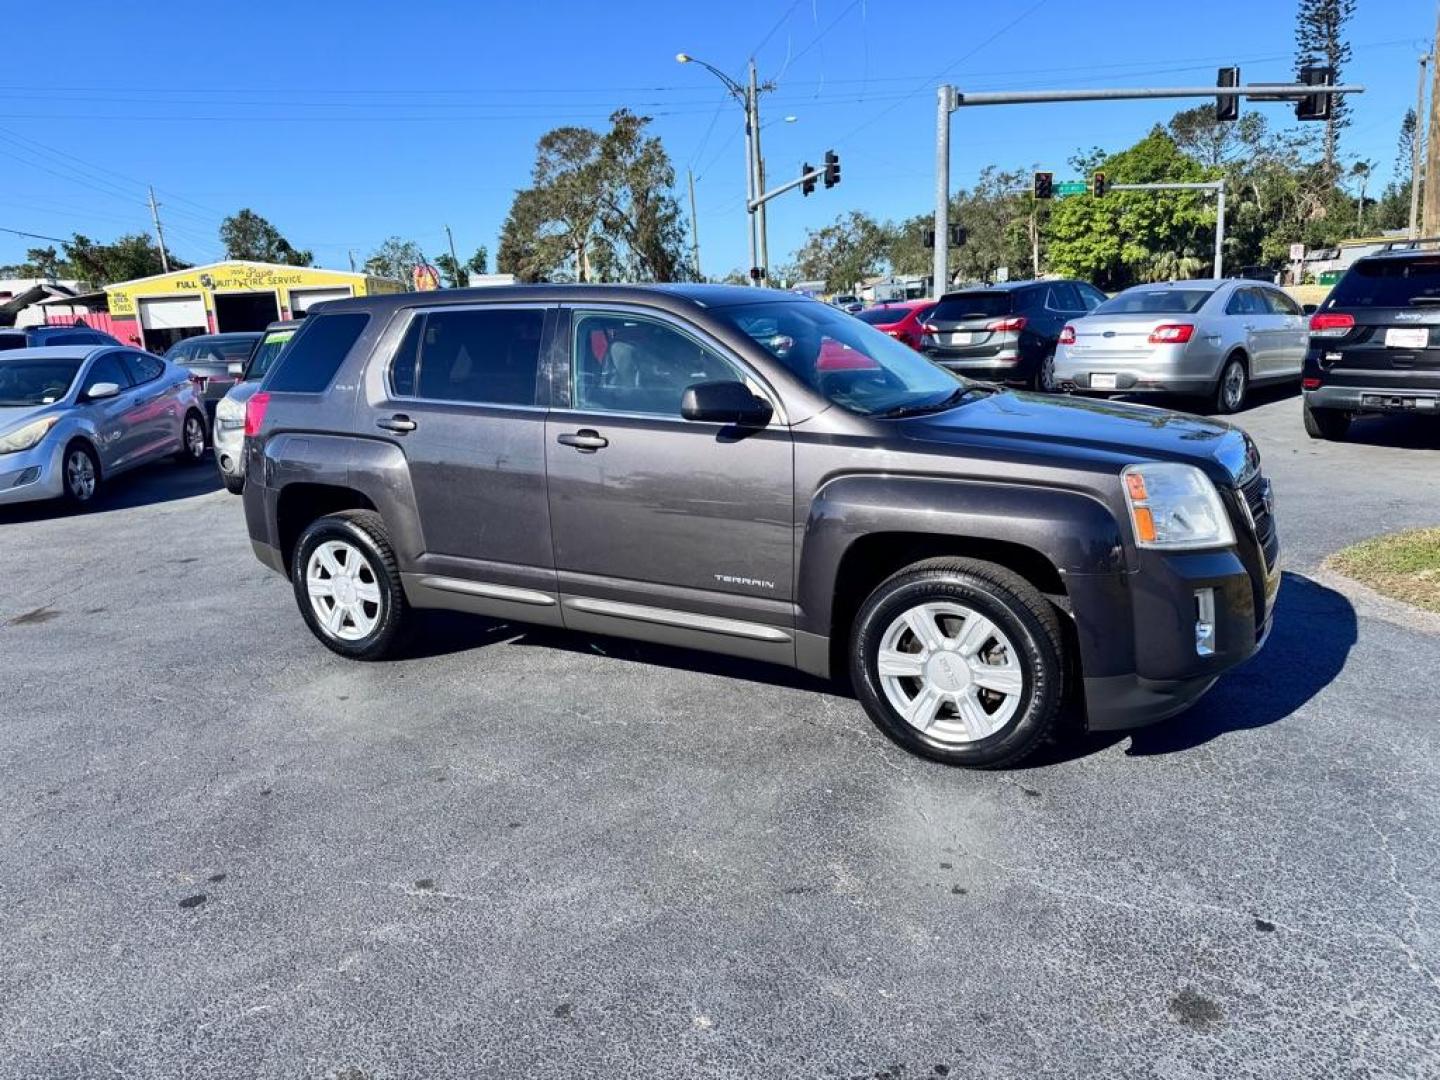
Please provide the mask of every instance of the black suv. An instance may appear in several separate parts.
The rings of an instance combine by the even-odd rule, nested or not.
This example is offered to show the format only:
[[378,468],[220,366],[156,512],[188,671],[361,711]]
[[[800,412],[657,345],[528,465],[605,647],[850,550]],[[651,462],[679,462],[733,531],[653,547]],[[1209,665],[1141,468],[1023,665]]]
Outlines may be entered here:
[[652,287],[579,285],[452,290],[333,301],[309,316],[246,406],[244,509],[254,550],[263,563],[289,578],[302,616],[319,640],[339,654],[368,661],[392,654],[417,624],[415,608],[448,608],[505,619],[709,650],[850,678],[863,705],[884,732],[912,751],[957,764],[994,767],[1021,759],[1052,729],[1064,700],[1083,702],[1091,728],[1121,729],[1165,718],[1191,705],[1223,672],[1255,653],[1269,628],[1280,572],[1268,484],[1250,439],[1224,423],[1127,404],[1014,393],[953,375],[887,335],[828,305],[771,290],[698,285]]
[[1366,257],[1352,265],[1311,318],[1309,346],[1302,373],[1304,422],[1307,433],[1317,439],[1343,439],[1354,416],[1369,413],[1405,412],[1440,417],[1440,250],[1407,247]]
[[1053,389],[1052,363],[1058,338],[1067,322],[1089,313],[1107,298],[1090,283],[1068,280],[1012,282],[964,289],[944,294],[926,320],[920,350],[935,362],[964,375],[1037,389]]

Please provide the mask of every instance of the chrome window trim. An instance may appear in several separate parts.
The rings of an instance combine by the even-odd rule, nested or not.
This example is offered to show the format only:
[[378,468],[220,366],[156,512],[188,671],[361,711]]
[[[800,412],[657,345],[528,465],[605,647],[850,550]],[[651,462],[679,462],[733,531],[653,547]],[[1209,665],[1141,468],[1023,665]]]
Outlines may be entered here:
[[575,382],[579,322],[586,314],[603,315],[621,314],[644,318],[663,324],[690,338],[731,366],[751,378],[762,390],[772,409],[772,422],[789,428],[788,418],[779,395],[769,380],[727,346],[716,339],[701,327],[679,319],[669,313],[635,304],[602,302],[582,305],[573,302],[560,305],[568,311],[570,317],[568,379],[571,401],[565,411],[591,416],[625,417],[648,420],[661,419],[694,426],[703,422],[686,420],[677,414],[617,412],[578,406],[576,401]]
[[[425,317],[432,313],[467,311],[534,310],[542,314],[541,340],[536,359],[536,381],[537,393],[544,367],[544,315],[558,305],[544,302],[511,302],[490,303],[437,304],[405,308],[407,318],[397,324],[393,321],[377,343],[387,357],[384,366],[383,387],[390,400],[402,402],[417,402],[429,404],[546,412],[548,407],[532,403],[528,405],[430,397],[417,394],[401,394],[394,388],[393,369],[399,344],[403,343],[416,319]],[[417,354],[416,375],[417,390],[421,365]]]

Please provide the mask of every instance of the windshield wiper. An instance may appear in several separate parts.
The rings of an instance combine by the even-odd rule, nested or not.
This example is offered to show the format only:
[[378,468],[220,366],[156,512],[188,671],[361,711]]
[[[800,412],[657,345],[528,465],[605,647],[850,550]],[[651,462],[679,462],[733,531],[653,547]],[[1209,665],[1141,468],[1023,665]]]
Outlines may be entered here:
[[874,418],[899,418],[940,412],[956,406],[972,394],[988,395],[999,392],[1000,387],[978,382],[959,387],[940,401],[924,403],[898,405],[874,414]]

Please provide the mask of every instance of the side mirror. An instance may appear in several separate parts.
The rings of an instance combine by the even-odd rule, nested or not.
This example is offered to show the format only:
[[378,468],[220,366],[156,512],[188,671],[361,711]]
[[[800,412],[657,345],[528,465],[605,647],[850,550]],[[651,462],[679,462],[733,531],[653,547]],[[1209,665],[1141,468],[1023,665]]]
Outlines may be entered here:
[[230,362],[227,366],[228,375],[238,377],[242,376],[244,369],[244,364],[238,361]]
[[737,381],[713,381],[694,384],[684,391],[681,404],[681,415],[685,420],[729,424],[747,427],[763,427],[771,420],[772,408],[768,402],[752,393],[744,384]]
[[113,398],[120,393],[120,386],[112,382],[98,382],[91,385],[85,392],[84,396],[86,400],[91,401]]

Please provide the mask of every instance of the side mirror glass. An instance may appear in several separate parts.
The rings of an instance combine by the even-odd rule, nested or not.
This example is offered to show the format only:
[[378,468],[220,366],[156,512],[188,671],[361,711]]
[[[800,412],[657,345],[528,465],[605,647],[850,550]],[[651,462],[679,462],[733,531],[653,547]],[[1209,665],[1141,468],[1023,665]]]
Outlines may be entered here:
[[120,387],[114,382],[98,382],[91,385],[85,392],[85,399],[92,401],[112,398],[120,394]]
[[227,373],[238,378],[243,374],[244,365],[241,361],[230,362],[227,366]]
[[747,427],[763,427],[771,420],[772,408],[768,402],[752,393],[743,383],[736,381],[714,381],[695,384],[685,389],[681,404],[681,415],[685,420],[729,424]]

